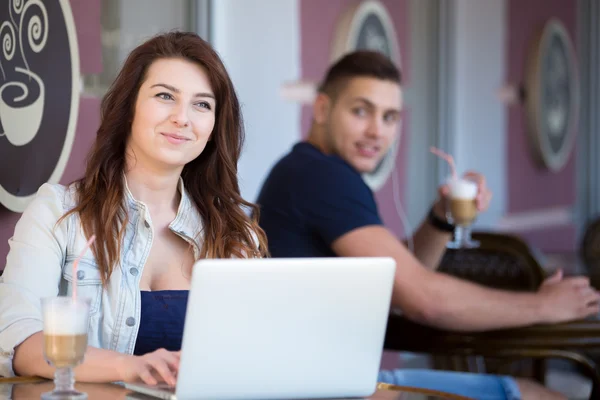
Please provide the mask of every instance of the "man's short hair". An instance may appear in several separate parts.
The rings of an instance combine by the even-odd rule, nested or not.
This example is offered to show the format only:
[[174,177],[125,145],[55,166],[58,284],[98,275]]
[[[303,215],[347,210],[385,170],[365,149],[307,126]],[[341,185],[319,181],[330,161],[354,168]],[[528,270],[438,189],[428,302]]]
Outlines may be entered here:
[[318,92],[323,93],[331,97],[335,97],[343,86],[352,78],[367,77],[390,81],[401,84],[401,74],[399,70],[389,58],[382,53],[376,51],[358,50],[345,55],[332,65],[327,72],[325,78],[318,88]]

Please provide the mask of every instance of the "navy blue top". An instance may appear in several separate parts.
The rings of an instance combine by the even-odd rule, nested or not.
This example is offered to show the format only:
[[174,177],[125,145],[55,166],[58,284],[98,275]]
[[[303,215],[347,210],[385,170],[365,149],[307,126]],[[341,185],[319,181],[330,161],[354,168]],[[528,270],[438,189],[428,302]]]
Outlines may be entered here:
[[367,225],[383,225],[373,194],[360,175],[353,167],[338,156],[326,155],[309,143],[302,142],[295,145],[292,150],[276,164],[265,181],[257,201],[260,207],[260,225],[266,233],[269,244],[269,251],[273,257],[322,257],[335,256],[330,246],[338,238],[348,232]]
[[179,351],[181,348],[184,324],[188,298],[188,290],[165,290],[163,291],[141,291],[141,316],[138,334],[134,351],[134,355],[141,355],[152,352],[160,348],[164,348],[170,351]]

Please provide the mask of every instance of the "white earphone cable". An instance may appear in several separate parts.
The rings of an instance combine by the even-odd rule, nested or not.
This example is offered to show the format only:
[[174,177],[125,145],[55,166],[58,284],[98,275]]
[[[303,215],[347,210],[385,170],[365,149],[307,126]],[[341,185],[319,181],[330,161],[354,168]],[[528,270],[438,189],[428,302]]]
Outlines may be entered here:
[[400,199],[400,192],[398,179],[396,167],[394,167],[392,171],[392,179],[393,199],[396,211],[403,225],[404,234],[406,235],[408,247],[410,252],[414,255],[414,244],[412,235],[413,235],[412,229],[408,220],[407,216],[402,207]]

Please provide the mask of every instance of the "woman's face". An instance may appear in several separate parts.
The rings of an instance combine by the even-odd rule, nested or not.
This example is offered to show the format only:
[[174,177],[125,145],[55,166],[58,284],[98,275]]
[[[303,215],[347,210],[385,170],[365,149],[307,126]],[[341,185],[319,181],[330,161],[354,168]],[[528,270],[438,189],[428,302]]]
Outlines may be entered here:
[[128,163],[143,163],[146,168],[155,169],[181,169],[201,154],[210,138],[215,124],[216,106],[215,97],[208,77],[203,67],[192,62],[177,58],[158,59],[151,64],[137,95],[131,133],[127,146]]

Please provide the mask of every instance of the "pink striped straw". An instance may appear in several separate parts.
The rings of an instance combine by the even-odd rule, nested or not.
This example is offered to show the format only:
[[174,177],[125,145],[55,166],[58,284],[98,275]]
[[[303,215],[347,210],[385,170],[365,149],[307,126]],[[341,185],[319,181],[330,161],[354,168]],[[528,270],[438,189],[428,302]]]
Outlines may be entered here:
[[457,175],[454,160],[452,156],[435,147],[431,146],[433,147],[430,147],[430,152],[441,158],[447,162],[448,163],[451,170],[452,177],[455,181],[457,179]]
[[94,241],[95,239],[95,235],[92,235],[77,258],[73,264],[73,279],[74,281],[72,293],[72,297],[74,301],[77,299],[77,285],[78,287],[77,281],[78,283],[77,274],[77,269],[79,262],[85,253],[90,247]]

